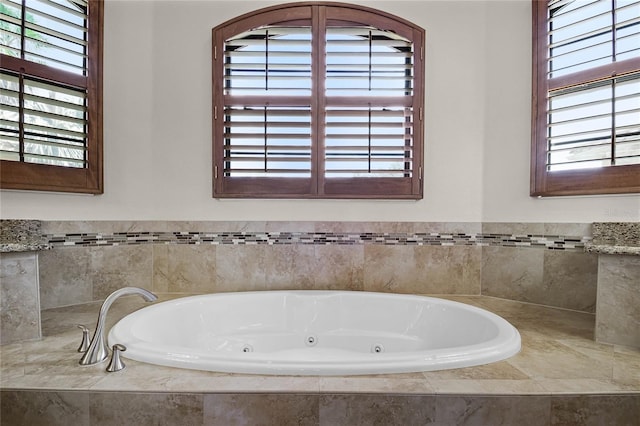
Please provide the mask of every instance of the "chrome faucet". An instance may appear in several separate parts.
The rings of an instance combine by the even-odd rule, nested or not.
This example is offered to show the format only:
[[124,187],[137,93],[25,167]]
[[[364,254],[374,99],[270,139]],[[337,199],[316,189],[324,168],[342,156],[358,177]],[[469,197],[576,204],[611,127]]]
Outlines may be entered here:
[[93,365],[101,362],[108,358],[109,354],[104,328],[105,326],[106,315],[113,302],[118,298],[125,295],[137,294],[141,296],[148,302],[158,300],[156,295],[142,288],[134,287],[126,287],[115,291],[108,296],[103,303],[100,309],[98,320],[94,334],[90,344],[80,361],[80,365]]

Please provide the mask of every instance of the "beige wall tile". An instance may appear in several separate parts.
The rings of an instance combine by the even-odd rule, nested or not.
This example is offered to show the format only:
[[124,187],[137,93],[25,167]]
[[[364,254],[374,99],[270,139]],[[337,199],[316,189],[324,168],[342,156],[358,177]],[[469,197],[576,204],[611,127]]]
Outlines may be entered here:
[[270,232],[314,232],[316,222],[304,221],[294,222],[280,221],[270,221],[266,222],[265,231]]
[[544,254],[543,250],[531,248],[505,247],[499,247],[487,246],[482,249],[482,294],[490,296],[535,303],[539,300],[542,292]]
[[6,391],[2,391],[0,398],[1,410],[0,417],[3,425],[19,425],[40,426],[63,425],[89,425],[89,401],[90,397],[87,393],[71,392]]
[[572,236],[592,236],[592,223],[544,223],[544,234],[547,235]]
[[598,287],[596,315],[596,340],[603,342],[629,346],[640,348],[640,256],[599,255],[598,274]]
[[554,397],[551,403],[551,426],[568,425],[601,426],[603,425],[630,426],[637,425],[640,418],[640,394],[632,395],[602,395]]
[[367,232],[372,233],[376,233],[413,232],[414,226],[414,222],[316,222],[315,227],[315,232],[356,233],[363,233]]
[[473,246],[424,246],[420,249],[426,253],[426,292],[434,294],[461,294],[478,295],[481,291],[481,248]]
[[190,222],[189,229],[184,230],[210,232],[264,232],[266,228],[266,221],[206,221],[204,222]]
[[362,290],[364,287],[365,246],[361,245],[336,245],[324,246],[318,245],[314,247],[315,255],[315,260],[314,269],[315,273],[314,288],[324,290],[338,289],[349,290]]
[[273,290],[294,289],[306,290],[315,288],[316,275],[316,262],[314,245],[274,245],[269,247],[265,254],[265,272],[266,288]]
[[597,285],[598,258],[595,254],[571,251],[544,250],[543,273],[543,280],[542,285],[536,294],[531,294],[531,301],[541,304],[592,313],[595,312]]
[[364,289],[368,291],[411,293],[423,293],[425,274],[425,263],[416,246],[395,246],[369,245],[365,246]]
[[106,298],[109,294],[118,289],[131,286],[152,289],[152,245],[126,245],[124,246],[96,247],[90,248],[90,268],[89,273],[93,287],[93,300],[100,300]]
[[266,258],[267,252],[272,247],[264,245],[221,245],[216,247],[216,291],[224,292],[235,291],[245,291],[264,290],[266,286]]
[[318,425],[318,395],[274,394],[210,394],[204,396],[204,424],[215,426],[256,425],[293,425],[307,426]]
[[46,309],[93,301],[92,279],[89,273],[91,257],[88,247],[65,247],[62,248],[44,251],[39,254],[41,308]]
[[490,425],[497,426],[501,425],[536,426],[545,426],[549,425],[550,405],[550,397],[546,396],[502,397],[498,398],[477,396],[438,396],[436,406],[437,425],[463,425],[470,426],[475,425],[479,426]]
[[343,425],[347,426],[372,425],[422,425],[434,422],[436,415],[436,397],[432,395],[377,395],[367,394],[353,395],[346,394],[342,395],[320,395],[319,418],[321,426],[338,426]]
[[40,304],[38,290],[38,254],[33,252],[18,252],[14,253],[0,253],[0,344],[36,339],[41,338],[40,315]]
[[477,234],[482,232],[482,224],[479,222],[415,222],[413,228],[413,232],[422,233],[460,233]]
[[365,250],[365,290],[370,291],[396,292],[405,293],[456,294],[480,294],[480,270],[481,248],[470,246],[404,246],[366,245]]
[[172,425],[191,426],[202,425],[203,413],[203,396],[198,394],[146,393],[97,392],[92,394],[89,403],[91,425],[134,425],[138,426],[153,425]]
[[362,245],[331,245],[327,246],[298,244],[300,245],[278,245],[268,246],[265,252],[266,289],[335,290],[363,290],[364,249]]
[[544,234],[545,227],[545,223],[537,223],[495,222],[484,222],[482,225],[482,233],[524,235],[540,235]]
[[153,290],[159,292],[190,293],[210,293],[215,291],[216,285],[216,252],[217,246],[210,244],[189,245],[183,244],[175,244],[173,245],[153,245]]
[[108,234],[120,232],[149,231],[149,229],[144,229],[151,223],[159,224],[162,222],[144,221],[112,221],[106,220],[104,221],[42,221],[42,233],[45,234],[97,234]]

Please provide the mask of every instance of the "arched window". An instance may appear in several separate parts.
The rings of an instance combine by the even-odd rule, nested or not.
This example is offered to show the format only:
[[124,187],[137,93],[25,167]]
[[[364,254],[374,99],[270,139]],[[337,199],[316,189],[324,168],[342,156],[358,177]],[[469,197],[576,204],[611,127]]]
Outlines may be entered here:
[[213,119],[214,197],[325,198],[422,198],[424,67],[424,30],[400,18],[369,8],[338,3],[297,3],[267,8],[238,17],[213,29]]

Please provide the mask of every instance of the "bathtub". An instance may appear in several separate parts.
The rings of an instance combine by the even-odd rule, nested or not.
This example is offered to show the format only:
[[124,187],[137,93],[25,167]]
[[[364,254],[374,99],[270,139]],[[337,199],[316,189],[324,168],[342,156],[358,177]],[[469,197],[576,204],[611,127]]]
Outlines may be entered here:
[[414,372],[447,369],[480,365],[505,359],[519,352],[521,341],[518,331],[504,319],[483,309],[444,299],[407,295],[349,291],[265,291],[259,292],[224,293],[186,297],[154,304],[127,315],[111,329],[108,338],[110,346],[118,342],[127,348],[123,356],[137,361],[174,367],[222,372],[289,375],[348,375]]

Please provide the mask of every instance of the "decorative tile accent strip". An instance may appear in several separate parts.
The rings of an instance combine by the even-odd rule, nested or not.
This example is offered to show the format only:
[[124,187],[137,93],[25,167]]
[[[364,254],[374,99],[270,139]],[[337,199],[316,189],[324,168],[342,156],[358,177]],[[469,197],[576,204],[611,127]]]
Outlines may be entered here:
[[477,234],[451,233],[335,233],[311,232],[139,232],[104,234],[90,233],[84,234],[44,235],[52,248],[71,246],[108,246],[146,244],[185,244],[240,245],[254,245],[258,244],[269,245],[305,244],[312,245],[357,245],[361,244],[435,246],[496,246],[544,248],[554,250],[583,250],[585,243],[591,240],[591,237],[544,235]]

